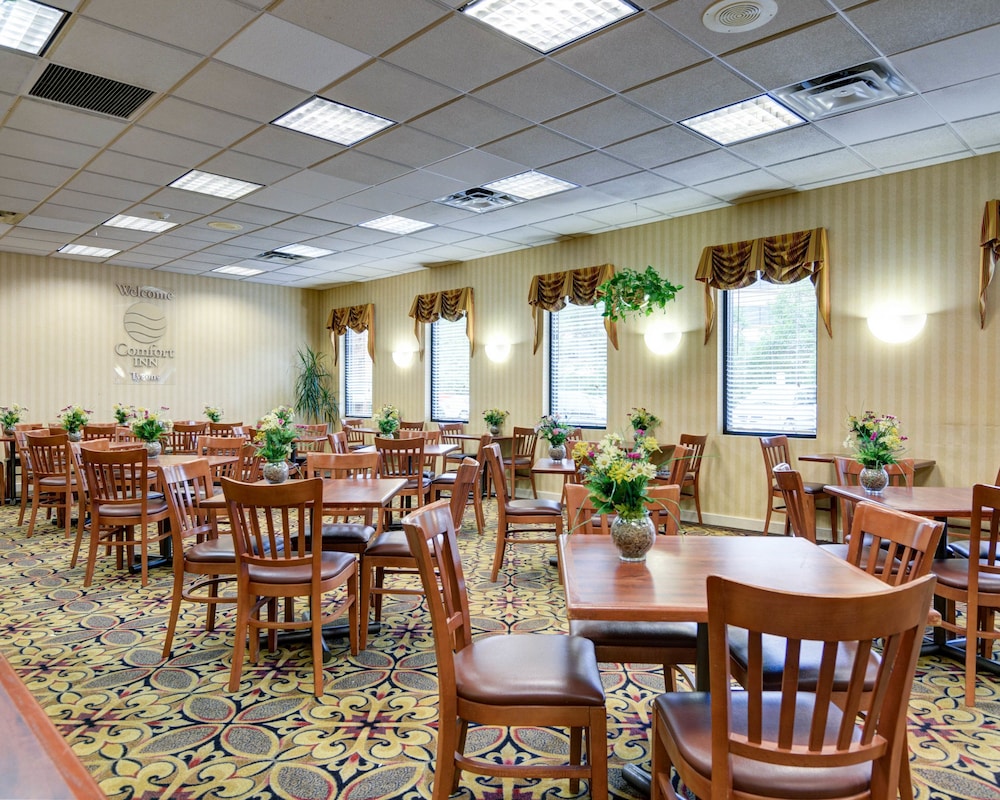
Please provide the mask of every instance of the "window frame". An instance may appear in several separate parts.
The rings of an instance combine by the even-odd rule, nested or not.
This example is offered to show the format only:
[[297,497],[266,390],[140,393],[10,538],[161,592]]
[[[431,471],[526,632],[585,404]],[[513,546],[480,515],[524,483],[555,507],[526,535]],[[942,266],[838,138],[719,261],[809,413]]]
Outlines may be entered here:
[[[606,430],[608,422],[608,339],[602,312],[603,303],[598,303],[584,306],[568,303],[563,309],[557,312],[547,311],[545,342],[546,342],[546,356],[544,374],[545,414],[558,414],[561,421],[568,426],[591,430]],[[554,385],[553,367],[563,363],[568,359],[561,355],[555,339],[560,322],[556,315],[566,314],[568,309],[593,309],[598,315],[596,320],[599,324],[599,332],[604,368],[603,417],[600,421],[584,418],[575,417],[573,413],[557,407],[555,402],[558,398],[558,387]],[[578,359],[572,359],[573,363],[579,363]]]
[[[470,419],[471,397],[471,363],[468,338],[468,320],[465,314],[459,320],[449,321],[442,318],[428,325],[430,329],[428,335],[430,339],[429,378],[428,377],[430,419],[434,422],[457,422],[468,423]],[[465,400],[466,410],[465,417],[446,417],[436,415],[436,389],[438,382],[436,378],[436,360],[435,355],[438,342],[444,339],[444,336],[436,337],[434,332],[443,330],[445,326],[457,326],[462,324],[461,335],[452,335],[449,342],[452,348],[445,356],[445,360],[459,358],[464,359],[465,369]],[[441,329],[437,327],[442,323]]]
[[[349,328],[343,333],[341,349],[344,355],[342,361],[342,416],[346,418],[371,418],[373,411],[373,367],[367,345],[370,332],[366,331],[358,333]],[[364,403],[361,411],[354,410],[350,405],[351,392],[350,387],[351,369],[351,362],[353,358],[363,355],[368,361],[367,413],[364,412]],[[357,337],[361,342],[349,341],[349,337]]]

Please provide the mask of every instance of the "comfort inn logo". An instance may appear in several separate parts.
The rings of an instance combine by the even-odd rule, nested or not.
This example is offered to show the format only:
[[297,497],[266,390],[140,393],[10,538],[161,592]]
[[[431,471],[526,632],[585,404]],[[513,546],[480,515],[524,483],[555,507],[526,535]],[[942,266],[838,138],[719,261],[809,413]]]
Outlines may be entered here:
[[122,322],[128,340],[117,343],[114,348],[116,382],[139,383],[164,383],[174,371],[162,362],[175,359],[175,349],[163,345],[163,340],[169,328],[163,302],[175,299],[173,293],[156,287],[115,284],[120,296],[124,298],[134,298],[140,301],[127,306],[123,311]]

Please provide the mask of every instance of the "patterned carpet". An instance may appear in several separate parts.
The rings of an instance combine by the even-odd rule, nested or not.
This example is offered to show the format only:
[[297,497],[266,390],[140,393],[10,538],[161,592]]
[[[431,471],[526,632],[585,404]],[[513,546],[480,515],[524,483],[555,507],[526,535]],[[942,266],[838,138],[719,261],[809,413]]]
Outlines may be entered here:
[[[204,633],[202,609],[191,607],[182,616],[172,658],[161,662],[160,651],[169,604],[170,574],[164,567],[153,571],[149,588],[140,589],[138,577],[117,572],[110,557],[100,561],[93,588],[82,589],[83,569],[69,569],[70,544],[53,525],[43,524],[31,540],[16,525],[16,509],[0,508],[0,648],[110,798],[236,799],[429,798],[436,739],[437,701],[433,645],[426,613],[410,598],[387,602],[383,630],[370,638],[368,649],[352,659],[345,640],[334,640],[327,663],[325,696],[313,699],[307,650],[281,650],[245,667],[241,690],[233,696],[226,689],[232,644],[231,618],[225,613],[220,631]],[[981,677],[977,709],[962,706],[963,680],[959,664],[934,657],[923,657],[911,701],[910,733],[917,798],[941,800],[1000,798],[1000,680]],[[497,583],[488,581],[494,540],[466,526],[461,537],[475,624],[480,631],[564,631],[563,597],[546,547],[516,547]],[[663,686],[661,673],[649,665],[605,665],[612,797],[636,797],[621,778],[621,765],[631,761],[648,767],[648,708]],[[459,798],[551,800],[569,797],[567,782],[512,783],[465,774]],[[512,759],[517,752],[565,752],[568,740],[560,731],[520,731],[516,746],[501,731],[473,730],[469,740],[476,750]],[[720,533],[688,526],[687,534]]]

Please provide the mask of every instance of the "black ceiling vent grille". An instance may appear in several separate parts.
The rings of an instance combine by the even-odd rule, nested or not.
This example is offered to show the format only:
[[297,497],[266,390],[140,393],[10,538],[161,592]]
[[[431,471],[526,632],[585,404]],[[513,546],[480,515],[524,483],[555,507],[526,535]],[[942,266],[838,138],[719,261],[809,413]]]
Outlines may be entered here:
[[77,70],[53,64],[49,64],[31,89],[29,95],[121,118],[128,118],[153,95],[153,91]]
[[259,260],[279,263],[290,264],[306,260],[306,256],[282,252],[275,250],[271,250],[259,254],[253,257],[254,260]]

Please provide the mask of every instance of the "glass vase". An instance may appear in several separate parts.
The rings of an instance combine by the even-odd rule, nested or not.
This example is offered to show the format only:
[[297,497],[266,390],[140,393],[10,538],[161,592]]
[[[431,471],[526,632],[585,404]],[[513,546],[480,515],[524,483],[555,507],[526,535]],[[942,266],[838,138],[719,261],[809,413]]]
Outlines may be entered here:
[[630,518],[616,517],[611,523],[611,537],[619,552],[620,560],[627,562],[644,562],[647,554],[655,541],[656,531],[648,510],[643,516],[636,518]]
[[549,456],[552,461],[559,461],[565,459],[566,455],[566,449],[565,444],[561,444],[557,445],[550,445],[549,450]]
[[489,433],[493,436],[499,436],[501,432],[501,426],[497,425],[489,425]]
[[82,439],[82,430],[77,430],[75,431],[67,431],[69,442],[80,442]]
[[283,460],[278,462],[265,462],[262,469],[264,478],[270,483],[275,484],[280,484],[287,480],[289,473],[289,468],[287,462]]
[[889,474],[883,466],[873,468],[863,467],[859,474],[859,482],[868,494],[879,494],[885,489],[889,482]]
[[144,446],[147,452],[147,459],[155,459],[162,453],[162,446],[160,441],[149,441],[144,443]]

